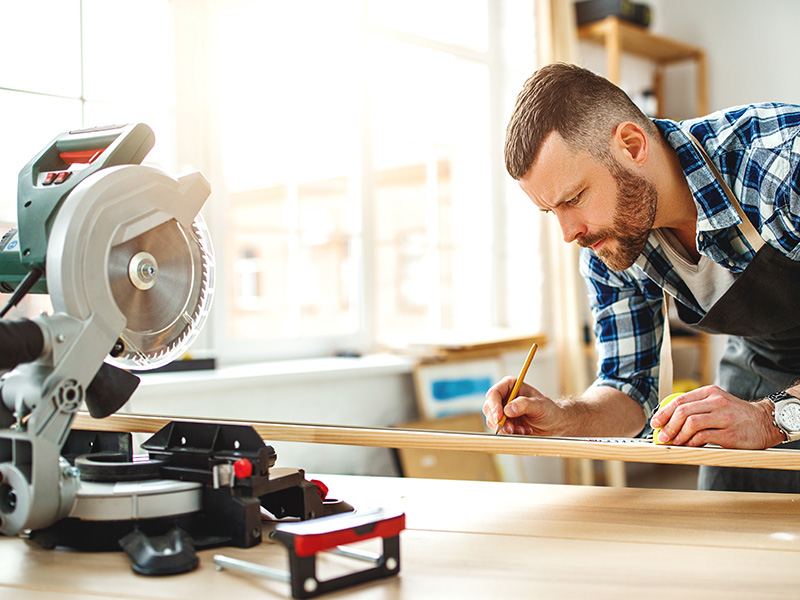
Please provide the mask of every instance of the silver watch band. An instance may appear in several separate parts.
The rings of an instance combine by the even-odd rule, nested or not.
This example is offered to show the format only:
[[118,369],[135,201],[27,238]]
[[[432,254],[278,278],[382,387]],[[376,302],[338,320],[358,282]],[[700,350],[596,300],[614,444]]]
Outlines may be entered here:
[[772,414],[773,424],[779,431],[784,438],[783,443],[800,440],[800,431],[788,431],[785,429],[778,423],[776,413],[777,407],[777,403],[786,400],[798,400],[798,398],[785,391],[780,391],[766,396],[765,399],[769,400],[772,404]]

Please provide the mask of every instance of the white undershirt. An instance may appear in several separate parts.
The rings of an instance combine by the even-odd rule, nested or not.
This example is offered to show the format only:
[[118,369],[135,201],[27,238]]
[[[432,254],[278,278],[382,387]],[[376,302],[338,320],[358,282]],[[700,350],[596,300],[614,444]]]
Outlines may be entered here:
[[734,282],[734,274],[704,255],[700,256],[699,262],[695,264],[686,250],[674,235],[668,229],[655,229],[653,232],[664,249],[667,256],[678,274],[688,287],[701,307],[707,311],[718,301]]

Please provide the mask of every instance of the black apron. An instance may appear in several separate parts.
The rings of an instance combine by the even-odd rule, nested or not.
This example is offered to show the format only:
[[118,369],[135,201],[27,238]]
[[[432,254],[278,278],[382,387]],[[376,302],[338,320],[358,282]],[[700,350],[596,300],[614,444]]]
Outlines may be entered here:
[[[739,203],[700,145],[695,141],[696,146],[743,220],[740,229],[754,247],[760,246],[754,258],[726,292],[702,318],[692,310],[676,301],[680,319],[698,331],[730,335],[727,346],[720,363],[716,383],[720,388],[744,400],[755,400],[790,387],[800,379],[800,262],[792,260],[762,240],[743,212]],[[800,471],[700,466],[698,489],[800,493]],[[781,448],[799,448],[800,443],[781,445]],[[758,240],[752,240],[754,231]]]

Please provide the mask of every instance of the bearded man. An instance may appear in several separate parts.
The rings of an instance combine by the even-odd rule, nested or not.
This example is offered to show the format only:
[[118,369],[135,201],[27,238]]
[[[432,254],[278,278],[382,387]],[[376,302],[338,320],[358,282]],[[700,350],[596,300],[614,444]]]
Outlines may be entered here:
[[[492,430],[504,415],[507,419],[501,433],[564,436],[646,436],[659,427],[658,442],[691,446],[714,444],[730,448],[759,449],[800,441],[800,261],[800,105],[764,104],[736,107],[701,118],[679,122],[647,118],[622,90],[602,77],[574,65],[554,64],[541,68],[524,84],[508,126],[505,149],[506,168],[533,203],[558,220],[565,242],[581,246],[581,272],[587,284],[595,325],[598,371],[594,384],[579,397],[551,399],[524,383],[517,398],[502,406],[516,379],[508,376],[490,389],[483,409]],[[664,298],[673,300],[682,321],[700,331],[729,335],[726,349],[714,384],[685,393],[659,410],[660,353],[666,319]],[[698,488],[800,493],[800,471],[701,467]]]

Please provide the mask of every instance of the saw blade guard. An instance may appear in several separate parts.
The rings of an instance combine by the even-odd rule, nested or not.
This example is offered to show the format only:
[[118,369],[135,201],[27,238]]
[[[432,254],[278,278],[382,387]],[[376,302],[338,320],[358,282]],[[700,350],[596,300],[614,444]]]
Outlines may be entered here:
[[106,168],[82,181],[66,199],[53,224],[47,259],[48,285],[55,310],[96,325],[93,329],[106,335],[103,344],[95,344],[106,362],[128,370],[146,370],[165,365],[184,354],[201,330],[208,316],[213,295],[215,270],[212,245],[208,229],[199,211],[211,192],[207,181],[197,172],[175,179],[156,169],[138,165]]

